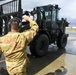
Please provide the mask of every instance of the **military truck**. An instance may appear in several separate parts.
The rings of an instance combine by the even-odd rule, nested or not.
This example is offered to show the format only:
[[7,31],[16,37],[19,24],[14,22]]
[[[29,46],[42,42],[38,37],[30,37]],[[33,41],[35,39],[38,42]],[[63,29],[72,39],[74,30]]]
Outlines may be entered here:
[[[63,19],[59,20],[59,11],[60,9],[58,5],[54,5],[48,4],[50,5],[38,6],[32,9],[34,10],[30,11],[27,11],[29,15],[30,14],[32,17],[33,15],[33,20],[36,21],[39,26],[39,30],[37,34],[31,43],[29,44],[30,50],[32,54],[33,55],[39,57],[43,56],[44,55],[48,52],[48,49],[49,45],[54,44],[56,44],[58,48],[65,48],[66,44],[67,44],[67,40],[68,34],[65,33],[65,29],[69,24],[66,19],[62,18]],[[2,25],[2,31],[3,29],[5,30],[1,33],[4,35],[7,34],[10,28],[8,26],[8,22],[12,15],[14,17],[20,17],[18,18],[22,19],[22,17],[24,14],[28,15],[25,13],[24,12],[23,8],[22,10],[21,0],[14,0],[9,2],[8,2],[1,5],[0,6],[0,18],[2,21],[3,19],[5,23],[4,28]],[[25,30],[26,29],[30,28],[29,25],[30,24],[26,22],[22,22],[22,25],[21,32]],[[0,24],[0,25],[2,24],[3,26],[3,20]]]

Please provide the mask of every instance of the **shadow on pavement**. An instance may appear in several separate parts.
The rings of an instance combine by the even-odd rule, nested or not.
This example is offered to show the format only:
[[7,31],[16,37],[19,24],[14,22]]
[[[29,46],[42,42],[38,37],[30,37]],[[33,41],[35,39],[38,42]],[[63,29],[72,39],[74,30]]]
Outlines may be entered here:
[[[28,69],[28,74],[26,75],[34,75],[41,70],[50,64],[60,56],[67,51],[64,49],[62,50],[60,50],[49,52],[44,56],[39,58],[34,57],[30,56],[29,56],[31,63]],[[62,73],[62,71],[58,70],[55,72],[60,71],[60,73]],[[48,75],[55,75],[51,73],[52,74],[45,74]],[[64,74],[60,74],[63,75],[64,75]],[[58,74],[57,73],[57,75],[58,75]]]
[[63,71],[59,69],[58,68],[55,72],[51,72],[44,75],[65,75],[67,73],[67,69],[66,68],[62,66],[63,70]]

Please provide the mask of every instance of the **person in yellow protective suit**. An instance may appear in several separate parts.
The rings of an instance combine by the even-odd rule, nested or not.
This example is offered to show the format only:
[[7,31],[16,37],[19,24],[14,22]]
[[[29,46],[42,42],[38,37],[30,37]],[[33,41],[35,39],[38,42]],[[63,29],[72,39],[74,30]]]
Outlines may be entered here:
[[3,53],[5,57],[6,61],[6,67],[9,74],[10,75],[28,75],[26,73],[26,69],[27,65],[29,62],[29,60],[27,56],[26,49],[28,45],[33,39],[38,31],[38,27],[39,28],[36,22],[32,20],[29,16],[24,16],[24,19],[29,22],[30,22],[30,29],[29,30],[25,30],[25,31],[20,33],[19,31],[20,29],[19,23],[19,19],[18,18],[14,18],[10,20],[10,24],[11,30],[9,33],[4,36],[0,37],[0,55]]

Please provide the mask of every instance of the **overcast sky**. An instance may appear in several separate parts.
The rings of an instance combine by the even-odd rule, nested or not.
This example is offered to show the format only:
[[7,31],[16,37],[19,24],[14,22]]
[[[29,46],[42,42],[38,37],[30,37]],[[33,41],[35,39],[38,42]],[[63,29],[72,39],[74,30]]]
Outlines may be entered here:
[[[61,18],[62,17],[66,18],[70,21],[71,19],[71,21],[76,19],[76,8],[75,10],[76,6],[76,0],[22,0],[22,8],[25,10],[32,10],[32,8],[33,8],[40,5],[41,7],[41,5],[54,4],[58,4],[61,9],[59,14]],[[10,1],[11,0],[6,0],[4,1],[0,1],[0,4],[2,4],[2,3]]]

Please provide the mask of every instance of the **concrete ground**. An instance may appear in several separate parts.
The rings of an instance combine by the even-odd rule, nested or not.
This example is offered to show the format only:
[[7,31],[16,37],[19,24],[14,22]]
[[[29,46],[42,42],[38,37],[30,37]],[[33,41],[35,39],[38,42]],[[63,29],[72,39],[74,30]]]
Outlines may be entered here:
[[[30,56],[28,56],[30,60],[31,63],[28,69],[28,74],[26,75],[76,75],[76,59],[75,61],[76,57],[76,33],[72,34],[74,33],[69,33],[70,35],[68,39],[68,42],[66,48],[61,50],[60,48],[60,50],[54,45],[50,45],[48,51],[48,52],[45,56],[38,58],[37,58],[33,56],[28,55]],[[1,63],[0,61],[0,75],[8,75],[5,69],[5,62],[1,61],[2,60],[4,59],[3,55],[1,59],[0,58]],[[30,55],[29,49],[28,47],[27,51]]]

